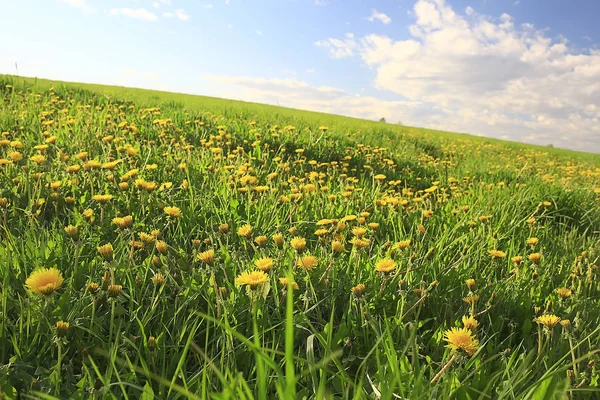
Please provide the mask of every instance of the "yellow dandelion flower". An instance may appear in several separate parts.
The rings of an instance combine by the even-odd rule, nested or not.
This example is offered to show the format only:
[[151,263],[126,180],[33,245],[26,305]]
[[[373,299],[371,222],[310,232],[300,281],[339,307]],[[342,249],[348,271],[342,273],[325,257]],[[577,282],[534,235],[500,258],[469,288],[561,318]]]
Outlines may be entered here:
[[365,235],[367,231],[365,228],[361,227],[356,227],[352,229],[352,234],[358,237],[361,237]]
[[570,289],[566,288],[558,288],[557,291],[558,295],[563,299],[566,299],[572,296],[572,292]]
[[268,281],[268,276],[265,272],[258,270],[260,271],[243,272],[236,278],[235,283],[240,286],[247,285],[252,289],[256,289],[260,285]]
[[49,295],[59,289],[64,280],[61,272],[55,268],[41,268],[32,272],[25,282],[25,284],[30,291],[44,295]]
[[381,260],[376,263],[375,268],[378,272],[388,273],[394,270],[397,266],[396,262],[394,260],[387,258]]
[[307,255],[299,258],[296,265],[302,269],[306,270],[310,270],[314,268],[318,265],[318,261],[317,257],[311,255]]
[[238,228],[237,233],[239,235],[243,237],[248,237],[251,235],[253,228],[249,223]]
[[474,317],[470,316],[463,316],[462,319],[463,326],[467,329],[473,331],[477,328],[479,324],[478,322]]
[[181,216],[182,214],[182,212],[180,208],[172,206],[166,206],[168,207],[164,207],[163,210],[169,217],[173,218],[177,218]]
[[540,253],[533,253],[528,256],[528,259],[535,264],[538,264],[540,261],[542,257]]
[[488,252],[492,257],[493,258],[504,258],[506,257],[506,253],[504,251],[496,250],[489,250]]
[[306,241],[304,238],[296,236],[291,240],[290,244],[292,248],[298,252],[302,252],[305,250],[306,246]]
[[197,257],[199,260],[207,264],[212,265],[214,261],[215,255],[214,249],[210,249],[198,254]]
[[97,249],[101,256],[105,258],[106,261],[112,261],[113,257],[113,248],[111,243],[107,243],[107,244],[97,247]]
[[274,265],[273,259],[268,257],[262,257],[264,258],[256,259],[254,263],[256,267],[260,270],[264,272],[269,272],[273,267],[273,263]]
[[454,327],[444,332],[444,340],[449,343],[445,346],[450,349],[454,352],[461,350],[465,352],[470,356],[474,354],[477,350],[479,344],[478,340],[474,337],[473,333],[470,329],[464,328],[458,328]]
[[555,315],[551,314],[544,314],[536,319],[536,322],[548,328],[552,328],[556,325],[561,321],[561,318]]

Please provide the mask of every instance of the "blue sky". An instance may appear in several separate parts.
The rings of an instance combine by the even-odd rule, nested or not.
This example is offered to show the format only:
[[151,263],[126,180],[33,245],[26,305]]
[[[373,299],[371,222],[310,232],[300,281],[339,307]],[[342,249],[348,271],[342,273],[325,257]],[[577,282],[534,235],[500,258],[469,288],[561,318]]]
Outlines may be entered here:
[[247,100],[374,119],[384,117],[389,121],[513,140],[600,152],[600,28],[594,19],[600,14],[600,2],[587,0],[316,0],[205,0],[32,0],[16,1],[0,0],[0,73],[17,73],[27,76],[148,88]]

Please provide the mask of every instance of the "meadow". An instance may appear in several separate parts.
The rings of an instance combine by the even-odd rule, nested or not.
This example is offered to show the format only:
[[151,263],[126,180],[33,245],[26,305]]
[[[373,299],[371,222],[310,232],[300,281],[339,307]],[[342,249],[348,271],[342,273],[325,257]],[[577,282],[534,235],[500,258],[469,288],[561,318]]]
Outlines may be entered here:
[[117,87],[56,82],[0,75],[0,302],[0,391],[6,399],[154,399],[330,399],[527,399],[600,398],[600,155],[583,153],[242,102]]

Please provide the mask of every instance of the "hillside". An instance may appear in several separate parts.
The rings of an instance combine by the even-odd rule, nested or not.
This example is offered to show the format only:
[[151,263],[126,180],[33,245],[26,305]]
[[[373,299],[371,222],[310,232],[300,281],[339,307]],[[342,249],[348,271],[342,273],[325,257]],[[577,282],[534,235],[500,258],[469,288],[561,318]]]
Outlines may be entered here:
[[596,155],[249,103],[154,91],[0,76],[0,172],[2,311],[0,334],[0,388],[9,398],[24,394],[52,398],[153,398],[347,398],[558,398],[567,394],[577,399],[598,394],[600,333],[600,157]]

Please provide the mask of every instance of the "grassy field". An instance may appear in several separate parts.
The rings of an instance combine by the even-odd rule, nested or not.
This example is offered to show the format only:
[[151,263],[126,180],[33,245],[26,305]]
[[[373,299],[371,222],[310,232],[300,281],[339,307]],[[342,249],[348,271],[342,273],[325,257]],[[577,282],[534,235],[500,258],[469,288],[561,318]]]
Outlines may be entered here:
[[141,399],[251,399],[292,398],[391,399],[399,398],[516,399],[600,398],[600,156],[269,106],[181,94],[0,76],[0,275],[0,390],[6,398]]

